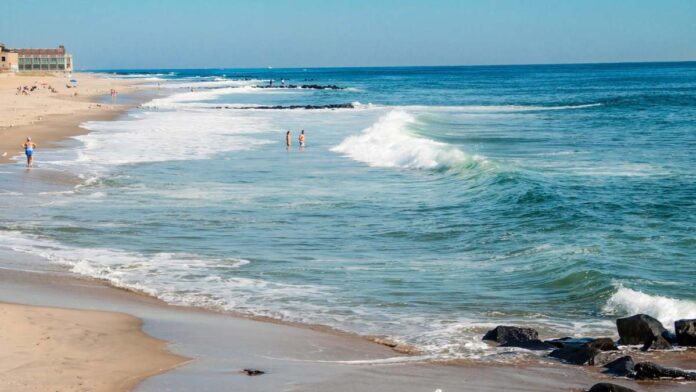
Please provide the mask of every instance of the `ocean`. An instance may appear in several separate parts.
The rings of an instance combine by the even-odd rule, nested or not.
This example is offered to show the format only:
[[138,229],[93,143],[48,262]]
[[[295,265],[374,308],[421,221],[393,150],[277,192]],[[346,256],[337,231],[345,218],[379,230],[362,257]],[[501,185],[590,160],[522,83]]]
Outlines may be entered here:
[[[627,64],[372,68],[146,70],[102,70],[108,77],[138,79],[154,91],[151,98],[116,121],[85,123],[90,133],[64,141],[59,149],[38,151],[38,169],[79,179],[69,187],[54,179],[61,176],[31,177],[21,163],[0,168],[0,250],[12,268],[62,268],[143,292],[172,303],[325,326],[352,333],[384,336],[419,349],[429,358],[501,358],[508,349],[495,349],[480,341],[485,331],[500,323],[536,327],[544,337],[615,335],[614,318],[640,312],[655,316],[669,327],[676,318],[696,318],[696,63]],[[334,89],[280,88],[283,79],[287,85],[338,86]],[[305,129],[307,146],[300,148],[296,137]],[[291,131],[292,145],[286,149],[285,131]]]

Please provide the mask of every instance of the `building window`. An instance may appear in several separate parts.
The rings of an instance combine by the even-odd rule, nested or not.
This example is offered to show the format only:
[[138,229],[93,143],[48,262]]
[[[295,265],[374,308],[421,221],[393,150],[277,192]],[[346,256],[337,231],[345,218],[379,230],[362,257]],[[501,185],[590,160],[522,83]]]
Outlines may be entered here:
[[4,62],[6,61],[6,57],[4,56],[2,56],[1,61]]

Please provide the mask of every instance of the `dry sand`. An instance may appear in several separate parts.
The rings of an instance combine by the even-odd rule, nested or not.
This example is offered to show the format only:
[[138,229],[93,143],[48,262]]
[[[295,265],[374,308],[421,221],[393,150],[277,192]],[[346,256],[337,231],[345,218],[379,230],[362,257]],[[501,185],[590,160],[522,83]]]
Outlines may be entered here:
[[138,318],[120,313],[52,308],[0,303],[0,391],[122,391],[129,390],[147,377],[169,369],[185,361],[185,358],[166,352],[166,342],[148,336],[140,330],[141,322]]
[[[33,140],[38,146],[37,150],[50,146],[52,142],[86,132],[78,126],[86,120],[107,120],[116,116],[126,109],[125,105],[96,103],[95,99],[100,96],[108,95],[113,87],[120,93],[130,93],[135,87],[134,81],[108,79],[100,75],[81,73],[71,76],[78,80],[78,88],[67,88],[66,85],[70,79],[67,75],[43,76],[0,74],[0,163],[7,162],[16,155],[23,153],[21,146],[27,136],[31,136]],[[37,86],[37,89],[28,95],[16,94],[19,86]],[[54,93],[43,85],[54,87],[58,92]]]

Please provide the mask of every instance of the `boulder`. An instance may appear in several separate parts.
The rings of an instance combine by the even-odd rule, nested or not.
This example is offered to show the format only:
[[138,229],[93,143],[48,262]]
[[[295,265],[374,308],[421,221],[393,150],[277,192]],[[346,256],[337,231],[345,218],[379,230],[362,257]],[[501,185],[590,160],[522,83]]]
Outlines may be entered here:
[[553,351],[548,355],[559,359],[565,362],[577,365],[595,365],[597,356],[602,352],[595,348],[583,346],[567,346],[569,347],[560,348]]
[[583,345],[587,347],[595,348],[601,351],[614,351],[619,349],[611,338],[598,338],[590,341]]
[[667,378],[676,379],[683,379],[691,381],[696,381],[696,372],[688,372],[680,369],[664,367],[651,362],[641,362],[636,364],[634,368],[635,372],[634,378],[638,380],[655,379],[663,379]]
[[634,368],[635,364],[631,356],[624,356],[604,365],[605,370],[604,373],[619,377],[628,377],[633,376],[634,372]]
[[523,341],[509,341],[502,344],[498,347],[516,347],[525,349],[530,350],[551,350],[557,348],[552,345],[537,339],[533,340]]
[[602,367],[611,362],[623,356],[621,351],[601,351],[594,357],[594,366]]
[[580,338],[565,337],[557,339],[547,340],[544,342],[554,346],[558,348],[562,348],[572,346],[578,347],[590,342],[594,339],[590,338]]
[[630,345],[644,344],[649,341],[668,332],[660,322],[653,317],[643,314],[639,314],[629,317],[616,319],[618,320],[616,322],[621,344]]
[[675,330],[677,343],[681,346],[687,346],[696,347],[696,319],[683,319],[675,322]]
[[602,351],[609,351],[618,350],[618,348],[612,339],[608,338],[575,338],[565,337],[563,338],[550,340],[546,340],[545,343],[550,344],[558,348],[587,346],[589,347],[596,348]]
[[599,383],[592,386],[587,392],[637,392],[630,388],[615,384],[609,383]]
[[509,326],[497,326],[497,327],[489,331],[484,335],[483,340],[491,340],[503,344],[507,342],[521,342],[533,340],[538,340],[538,332],[532,328],[528,328]]
[[647,341],[641,349],[641,351],[656,350],[669,350],[673,348],[670,342],[661,335]]

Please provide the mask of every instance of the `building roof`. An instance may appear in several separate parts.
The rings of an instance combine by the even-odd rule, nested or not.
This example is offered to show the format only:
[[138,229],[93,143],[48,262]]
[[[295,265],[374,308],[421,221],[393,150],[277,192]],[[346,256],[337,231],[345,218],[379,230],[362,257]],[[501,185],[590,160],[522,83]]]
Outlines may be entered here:
[[66,52],[65,48],[62,45],[57,48],[32,48],[12,49],[12,51],[16,52],[20,55],[64,55]]

